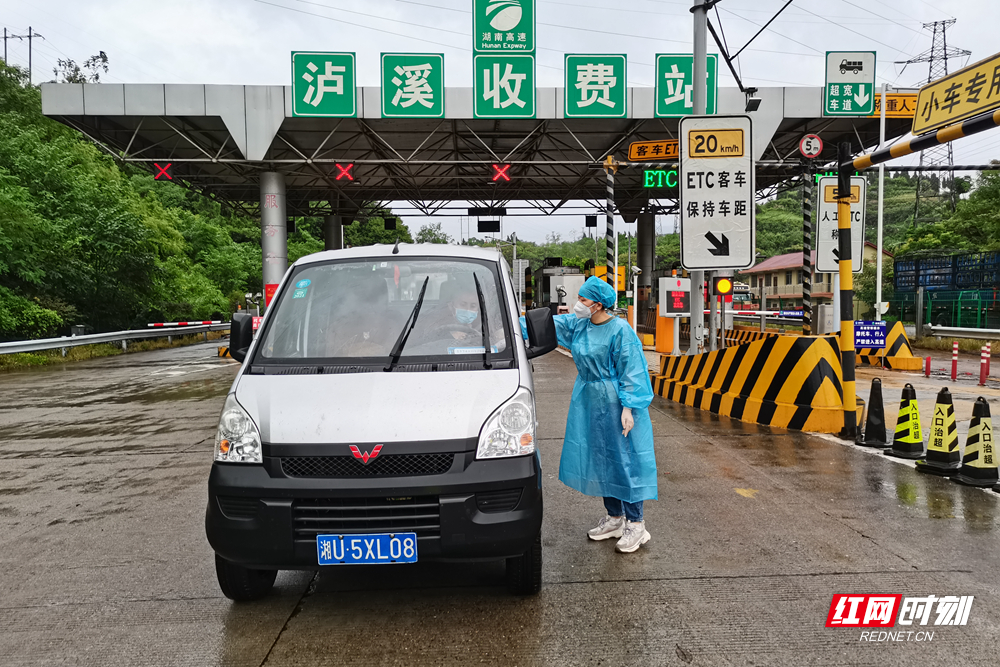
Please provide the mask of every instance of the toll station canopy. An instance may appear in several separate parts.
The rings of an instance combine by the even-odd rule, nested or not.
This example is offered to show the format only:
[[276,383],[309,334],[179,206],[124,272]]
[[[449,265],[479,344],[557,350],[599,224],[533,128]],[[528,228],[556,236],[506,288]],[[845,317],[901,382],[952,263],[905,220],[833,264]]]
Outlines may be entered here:
[[[607,192],[601,162],[610,155],[623,162],[631,142],[677,139],[678,118],[654,118],[654,88],[628,88],[628,115],[617,119],[564,118],[562,88],[537,88],[536,118],[496,120],[473,117],[473,88],[447,87],[444,119],[397,119],[381,117],[380,88],[359,87],[356,118],[293,118],[290,86],[170,84],[42,84],[43,113],[81,132],[121,162],[140,163],[159,176],[168,163],[170,177],[245,213],[257,214],[261,202],[260,172],[278,172],[284,174],[288,216],[325,215],[357,210],[366,203],[408,202],[416,214],[446,213],[452,201],[493,208],[520,200],[529,203],[527,214],[554,214],[573,201],[603,211]],[[808,133],[821,135],[826,147],[815,163],[819,168],[835,160],[837,143],[849,140],[855,153],[877,147],[879,117],[823,117],[823,87],[775,87],[758,89],[759,108],[749,114],[753,122],[752,152],[757,164],[757,197],[766,196],[800,171],[799,140]],[[643,168],[635,166],[618,170],[615,185],[615,211],[630,223],[640,211],[671,211],[677,189],[644,187]],[[718,114],[744,114],[748,99],[738,88],[718,88]],[[890,139],[908,133],[911,118],[887,118],[885,135]]]

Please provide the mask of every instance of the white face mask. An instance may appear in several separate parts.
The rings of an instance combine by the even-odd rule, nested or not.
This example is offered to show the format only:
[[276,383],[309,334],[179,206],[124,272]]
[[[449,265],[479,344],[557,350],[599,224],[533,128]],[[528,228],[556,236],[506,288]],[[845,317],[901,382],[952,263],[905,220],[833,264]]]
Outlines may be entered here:
[[590,319],[594,313],[586,305],[579,301],[574,305],[574,313],[578,318],[585,319]]

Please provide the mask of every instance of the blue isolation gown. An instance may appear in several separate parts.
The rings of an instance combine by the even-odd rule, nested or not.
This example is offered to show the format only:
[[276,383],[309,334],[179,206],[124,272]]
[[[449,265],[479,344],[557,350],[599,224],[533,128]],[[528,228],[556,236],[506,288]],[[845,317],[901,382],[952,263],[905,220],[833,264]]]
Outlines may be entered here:
[[[616,498],[628,502],[657,499],[657,480],[652,427],[648,412],[653,396],[646,359],[636,334],[624,319],[615,317],[599,325],[571,314],[554,316],[559,344],[571,350],[578,371],[569,408],[558,478],[566,485],[587,495]],[[623,407],[631,407],[634,425],[628,436],[622,437],[621,415]],[[523,332],[525,329],[524,318],[520,318]]]

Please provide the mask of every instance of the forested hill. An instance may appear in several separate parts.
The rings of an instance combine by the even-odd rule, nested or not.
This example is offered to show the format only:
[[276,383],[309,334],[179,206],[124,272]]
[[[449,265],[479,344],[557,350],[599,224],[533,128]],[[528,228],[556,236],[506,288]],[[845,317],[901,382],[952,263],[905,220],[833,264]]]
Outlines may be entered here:
[[[260,221],[227,213],[216,201],[173,184],[154,181],[148,172],[119,163],[76,132],[42,116],[39,90],[28,85],[24,71],[0,63],[0,340],[29,338],[68,333],[69,325],[86,324],[98,332],[143,326],[150,322],[227,317],[247,292],[261,292]],[[385,231],[379,217],[363,227],[358,222],[344,230],[347,242],[357,244],[411,239],[404,224],[392,232]],[[289,262],[322,248],[318,219],[297,220],[297,231],[289,236]]]

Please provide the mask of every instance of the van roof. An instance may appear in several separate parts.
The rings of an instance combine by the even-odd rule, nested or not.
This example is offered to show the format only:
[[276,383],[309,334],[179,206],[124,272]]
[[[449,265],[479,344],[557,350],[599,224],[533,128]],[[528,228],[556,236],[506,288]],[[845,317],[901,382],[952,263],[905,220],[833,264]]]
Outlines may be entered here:
[[485,260],[495,262],[499,261],[500,253],[494,248],[447,244],[414,244],[400,243],[398,255],[392,253],[395,244],[378,244],[338,250],[323,251],[300,258],[296,263],[298,265],[339,259],[367,258],[400,259],[408,257],[424,256],[466,258]]

